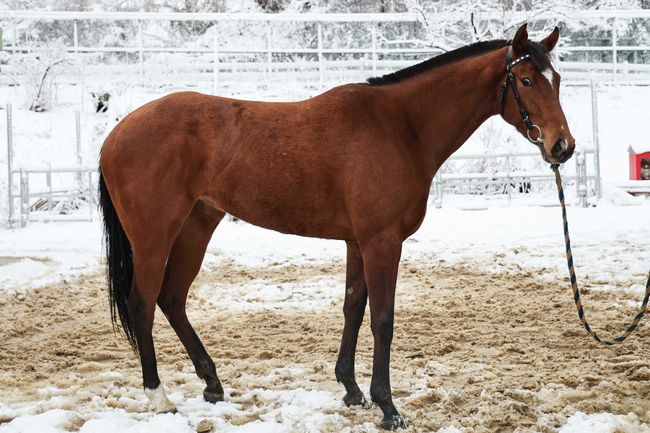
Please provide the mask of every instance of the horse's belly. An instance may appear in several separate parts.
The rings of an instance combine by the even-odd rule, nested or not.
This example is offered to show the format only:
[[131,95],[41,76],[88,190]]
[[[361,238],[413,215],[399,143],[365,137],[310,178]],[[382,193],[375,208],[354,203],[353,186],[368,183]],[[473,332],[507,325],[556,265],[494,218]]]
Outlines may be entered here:
[[342,197],[330,200],[324,197],[322,191],[311,191],[307,188],[302,190],[293,188],[289,190],[281,188],[273,190],[263,186],[256,188],[251,184],[244,188],[232,188],[220,194],[211,194],[206,198],[222,210],[240,219],[257,226],[284,233],[312,237],[335,239],[354,239],[348,218],[341,203]]
[[247,222],[264,228],[288,234],[329,239],[340,239],[342,240],[355,239],[349,227],[338,225],[334,222],[325,222],[309,220],[301,220],[276,214],[268,215],[259,212],[249,213],[233,213],[234,216]]

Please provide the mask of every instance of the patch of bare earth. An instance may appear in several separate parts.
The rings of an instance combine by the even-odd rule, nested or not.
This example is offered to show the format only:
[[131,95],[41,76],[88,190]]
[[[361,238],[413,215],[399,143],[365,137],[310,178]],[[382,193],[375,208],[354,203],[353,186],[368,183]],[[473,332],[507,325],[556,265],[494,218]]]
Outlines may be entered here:
[[[566,281],[547,283],[527,272],[498,274],[476,272],[471,265],[450,267],[430,257],[403,260],[398,287],[394,341],[392,351],[392,383],[396,406],[410,419],[410,431],[434,431],[452,425],[469,432],[555,432],[574,411],[623,413],[634,412],[646,423],[650,418],[650,350],[644,325],[621,348],[604,348],[591,341],[580,327]],[[0,401],[13,407],[54,397],[50,406],[75,410],[82,416],[105,407],[119,407],[144,415],[147,409],[141,400],[139,360],[111,330],[103,276],[89,276],[36,289],[23,296],[5,295],[0,296],[0,342]],[[243,398],[248,389],[292,390],[298,387],[344,394],[333,376],[342,327],[344,262],[325,265],[307,266],[280,264],[260,269],[228,264],[201,273],[196,285],[209,285],[219,292],[221,284],[236,284],[262,278],[270,285],[336,275],[341,294],[328,308],[306,311],[288,309],[232,310],[191,294],[189,304],[190,318],[215,361],[229,398],[245,410],[224,416],[234,425],[256,420],[264,411],[253,398]],[[199,396],[204,385],[194,375],[190,360],[162,314],[156,314],[155,340],[161,377],[170,393],[180,392],[188,399]],[[618,334],[634,312],[628,293],[591,291],[587,280],[584,301],[589,320],[604,335]],[[366,395],[371,373],[372,340],[366,315],[360,338],[357,359],[357,375]],[[381,420],[379,408],[340,408],[341,422],[330,431]],[[293,374],[287,367],[299,369],[300,374]]]

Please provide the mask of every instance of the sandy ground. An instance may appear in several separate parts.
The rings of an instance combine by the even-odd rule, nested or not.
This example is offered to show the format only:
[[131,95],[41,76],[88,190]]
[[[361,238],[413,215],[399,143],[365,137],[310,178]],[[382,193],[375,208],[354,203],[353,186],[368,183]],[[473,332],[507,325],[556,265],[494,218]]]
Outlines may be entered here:
[[[452,267],[428,255],[402,263],[397,299],[395,335],[392,352],[392,379],[395,404],[412,423],[408,431],[433,431],[453,425],[464,432],[556,432],[575,411],[624,413],[633,412],[644,422],[650,421],[650,348],[647,344],[647,328],[642,321],[641,329],[622,346],[611,350],[597,346],[581,331],[566,281],[545,281],[527,271],[495,274],[477,273],[471,263]],[[200,273],[189,301],[190,318],[216,363],[227,397],[241,410],[226,410],[219,414],[234,426],[254,422],[271,409],[262,402],[261,388],[290,394],[299,390],[326,391],[343,397],[343,387],[335,382],[334,369],[342,327],[343,261],[320,265],[278,264],[259,269],[226,263]],[[103,277],[97,274],[50,285],[24,293],[0,294],[0,342],[0,401],[17,409],[37,400],[47,401],[40,410],[55,408],[75,410],[80,415],[70,420],[66,430],[77,431],[95,411],[120,407],[141,417],[150,416],[141,393],[139,361],[111,331]],[[211,290],[218,291],[220,286],[242,285],[254,279],[263,279],[270,285],[328,277],[329,284],[339,284],[341,295],[322,308],[229,309],[210,301]],[[190,360],[161,313],[156,316],[155,337],[161,378],[176,401],[197,400],[204,385],[194,375]],[[601,282],[584,279],[586,311],[593,325],[605,335],[618,332],[636,309],[635,296],[627,292],[588,290]],[[346,408],[341,404],[330,407],[330,421],[318,428],[324,431],[374,431],[381,417],[379,408]],[[357,376],[367,396],[371,367],[372,340],[366,315],[360,338],[357,359]],[[210,418],[209,405],[205,403],[205,417]],[[309,430],[307,425],[298,425],[295,430]]]

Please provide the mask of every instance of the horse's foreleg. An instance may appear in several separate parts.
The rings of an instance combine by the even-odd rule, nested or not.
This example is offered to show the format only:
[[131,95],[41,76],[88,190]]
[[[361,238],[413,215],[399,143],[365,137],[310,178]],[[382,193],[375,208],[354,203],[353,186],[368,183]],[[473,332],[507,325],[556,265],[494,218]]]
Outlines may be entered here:
[[347,406],[364,404],[366,400],[355,379],[355,355],[359,330],[362,322],[367,301],[367,288],[364,275],[363,262],[359,248],[356,243],[348,242],[347,247],[346,290],[343,310],[345,320],[339,355],[335,370],[337,380],[345,386],[346,392],[344,401]]
[[370,390],[371,398],[381,409],[384,415],[381,425],[382,428],[393,430],[407,426],[405,419],[400,415],[393,403],[389,376],[390,350],[393,334],[394,307],[395,291],[399,263],[401,252],[401,240],[388,236],[375,236],[370,242],[361,245],[366,281],[367,282],[371,316],[371,327],[374,339],[373,370]]
[[205,401],[214,402],[223,401],[223,389],[217,374],[215,365],[189,321],[186,314],[186,300],[189,289],[201,266],[208,243],[214,230],[225,214],[217,209],[207,207],[199,201],[189,216],[175,241],[167,264],[165,281],[158,301],[159,305],[187,351],[194,365],[198,377],[205,381],[207,385],[203,393]]

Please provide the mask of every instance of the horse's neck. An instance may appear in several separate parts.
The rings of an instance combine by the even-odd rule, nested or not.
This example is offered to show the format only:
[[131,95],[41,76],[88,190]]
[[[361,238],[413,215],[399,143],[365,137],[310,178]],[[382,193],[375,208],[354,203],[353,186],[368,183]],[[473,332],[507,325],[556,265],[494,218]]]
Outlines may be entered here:
[[418,140],[417,151],[421,153],[421,161],[426,165],[425,169],[432,177],[442,163],[465,142],[474,131],[491,116],[498,113],[498,97],[499,83],[505,75],[503,49],[438,67],[395,86],[395,91],[401,93],[402,108],[409,118],[409,122]]

